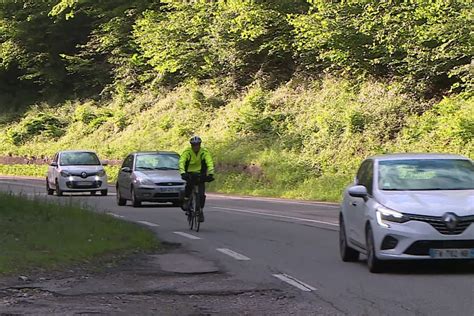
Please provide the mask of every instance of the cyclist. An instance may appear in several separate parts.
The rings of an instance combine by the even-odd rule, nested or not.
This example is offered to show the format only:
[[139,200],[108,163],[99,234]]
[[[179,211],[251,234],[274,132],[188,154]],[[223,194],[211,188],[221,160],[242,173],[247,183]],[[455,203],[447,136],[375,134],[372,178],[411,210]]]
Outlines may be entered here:
[[[180,157],[179,164],[179,168],[182,179],[186,181],[185,191],[182,208],[188,215],[189,200],[192,190],[191,176],[190,174],[200,174],[201,180],[199,184],[199,194],[201,201],[201,210],[204,206],[205,202],[205,186],[204,181],[210,182],[214,180],[214,165],[212,157],[208,150],[201,146],[202,141],[199,136],[193,136],[190,140],[191,147],[185,150]],[[204,222],[204,215],[202,210],[199,220],[200,222]]]

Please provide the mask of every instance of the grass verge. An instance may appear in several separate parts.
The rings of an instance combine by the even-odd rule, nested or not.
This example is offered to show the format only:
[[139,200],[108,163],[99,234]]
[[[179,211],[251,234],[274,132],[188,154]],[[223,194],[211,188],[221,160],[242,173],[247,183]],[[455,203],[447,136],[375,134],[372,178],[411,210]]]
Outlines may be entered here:
[[45,177],[47,172],[47,165],[22,164],[6,165],[0,164],[0,175],[13,176],[17,176],[40,177]]
[[144,251],[156,249],[159,245],[152,232],[131,223],[118,220],[110,216],[89,211],[73,205],[61,205],[38,200],[32,200],[21,197],[0,193],[0,243],[1,247],[0,264],[0,275],[23,272],[38,268],[55,269],[71,264],[84,263],[104,255],[115,254],[125,255],[134,251]]

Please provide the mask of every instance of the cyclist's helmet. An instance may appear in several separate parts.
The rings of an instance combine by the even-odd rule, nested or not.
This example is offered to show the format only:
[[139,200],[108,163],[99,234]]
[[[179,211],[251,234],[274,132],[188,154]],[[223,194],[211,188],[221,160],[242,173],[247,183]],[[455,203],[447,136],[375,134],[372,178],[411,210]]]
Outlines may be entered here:
[[195,136],[190,139],[190,144],[193,145],[200,144],[202,143],[202,139],[198,136]]

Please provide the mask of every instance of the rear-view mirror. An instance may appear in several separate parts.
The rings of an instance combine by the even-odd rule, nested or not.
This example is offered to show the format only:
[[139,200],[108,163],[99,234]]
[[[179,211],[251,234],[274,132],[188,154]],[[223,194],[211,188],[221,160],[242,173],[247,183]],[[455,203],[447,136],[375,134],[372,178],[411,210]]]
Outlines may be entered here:
[[131,168],[127,167],[123,167],[122,169],[121,167],[121,171],[127,173],[131,173],[132,172]]

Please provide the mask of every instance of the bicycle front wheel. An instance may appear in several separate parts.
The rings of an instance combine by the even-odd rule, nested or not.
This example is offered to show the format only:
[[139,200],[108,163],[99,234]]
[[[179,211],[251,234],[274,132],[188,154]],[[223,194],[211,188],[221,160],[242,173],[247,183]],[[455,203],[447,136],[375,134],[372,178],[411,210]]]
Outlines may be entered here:
[[189,229],[192,230],[193,230],[195,221],[195,204],[196,206],[195,200],[193,195],[191,195],[189,203],[188,217],[188,221]]
[[200,228],[200,224],[201,224],[200,220],[201,214],[201,207],[198,194],[196,192],[193,200],[195,201],[194,216],[194,225],[196,232],[199,232]]

